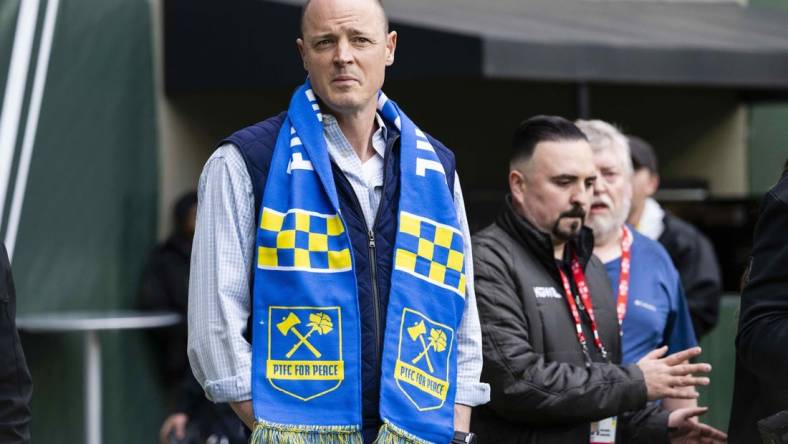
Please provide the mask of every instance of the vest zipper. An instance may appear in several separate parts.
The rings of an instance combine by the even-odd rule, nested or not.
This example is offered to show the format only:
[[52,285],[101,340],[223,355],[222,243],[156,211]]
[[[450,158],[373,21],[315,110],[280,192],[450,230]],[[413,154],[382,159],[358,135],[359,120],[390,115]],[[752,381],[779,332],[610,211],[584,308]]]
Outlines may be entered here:
[[[380,373],[381,347],[380,301],[377,279],[376,246],[374,231],[380,210],[379,204],[373,223],[373,228],[367,230],[368,238],[368,252],[372,293],[374,317],[375,343],[375,357],[376,373]],[[366,223],[366,221],[360,202],[355,194],[355,190],[352,191],[351,199],[363,222]]]
[[[393,145],[398,137],[395,137],[387,141],[387,146],[384,159],[383,186],[381,193],[381,201],[378,206],[373,222],[372,228],[368,228],[368,250],[373,304],[375,327],[375,360],[376,374],[381,373],[381,362],[382,358],[381,345],[381,337],[380,300],[377,279],[377,270],[376,245],[374,231],[377,224],[386,190],[387,167],[385,160],[389,158]],[[362,219],[366,223],[363,210],[352,186],[348,180],[348,185],[351,185],[351,200]],[[340,174],[344,174],[340,169]]]
[[368,230],[369,246],[369,260],[372,284],[372,293],[375,322],[376,359],[376,363],[380,357],[380,332],[381,328],[380,321],[380,305],[377,281],[376,268],[376,249],[375,238],[373,230]]
[[[376,374],[380,373],[381,350],[380,303],[378,285],[377,281],[376,246],[374,232],[374,228],[380,212],[380,204],[373,222],[373,228],[367,230],[368,238],[368,252],[372,293],[374,317],[375,343],[374,349],[375,351],[375,360]],[[350,198],[354,206],[364,223],[367,223],[360,202],[353,189]]]
[[[387,168],[389,163],[386,161],[391,159],[391,151],[399,136],[392,136],[386,142],[386,148],[384,154],[383,177],[383,181],[381,193],[381,199],[378,203],[375,216],[373,220],[372,228],[368,230],[369,238],[369,248],[370,264],[373,292],[373,303],[375,314],[375,323],[376,327],[375,331],[376,339],[376,375],[381,372],[382,351],[381,336],[381,330],[386,326],[381,326],[379,293],[376,272],[376,248],[374,230],[377,225],[386,191]],[[391,253],[395,254],[395,250]]]

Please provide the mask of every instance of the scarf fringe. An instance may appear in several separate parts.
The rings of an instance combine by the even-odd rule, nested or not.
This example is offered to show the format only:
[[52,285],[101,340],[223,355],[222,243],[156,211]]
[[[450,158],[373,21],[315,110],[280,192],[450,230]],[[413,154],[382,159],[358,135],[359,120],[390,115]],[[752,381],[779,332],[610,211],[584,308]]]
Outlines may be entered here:
[[412,434],[387,422],[385,422],[380,429],[374,444],[431,444],[430,442],[419,438]]
[[250,440],[250,444],[363,444],[362,434],[357,426],[318,426],[281,424],[264,421],[257,421]]

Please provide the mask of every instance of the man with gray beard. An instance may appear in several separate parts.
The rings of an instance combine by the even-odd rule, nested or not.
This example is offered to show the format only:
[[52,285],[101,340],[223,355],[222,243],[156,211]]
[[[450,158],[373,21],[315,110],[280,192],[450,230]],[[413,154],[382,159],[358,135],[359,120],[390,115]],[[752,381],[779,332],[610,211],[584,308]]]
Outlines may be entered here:
[[594,232],[594,254],[602,260],[612,284],[619,320],[623,333],[623,363],[636,362],[652,350],[667,345],[669,354],[697,345],[686,301],[677,272],[665,250],[660,244],[640,234],[626,224],[632,197],[632,177],[633,171],[627,139],[613,126],[600,120],[580,120],[575,123],[589,139],[597,171],[594,193],[586,223]]
[[[618,319],[622,334],[623,364],[634,363],[656,349],[670,353],[697,346],[690,316],[677,271],[664,248],[659,243],[644,236],[625,223],[631,206],[633,169],[626,137],[613,126],[600,120],[580,120],[575,123],[589,140],[598,174],[586,223],[594,232],[594,254],[602,260],[613,288]],[[696,399],[681,399],[665,398],[662,406],[669,411],[679,409],[706,411],[697,407]],[[705,425],[703,431],[716,438],[721,438],[725,435]]]

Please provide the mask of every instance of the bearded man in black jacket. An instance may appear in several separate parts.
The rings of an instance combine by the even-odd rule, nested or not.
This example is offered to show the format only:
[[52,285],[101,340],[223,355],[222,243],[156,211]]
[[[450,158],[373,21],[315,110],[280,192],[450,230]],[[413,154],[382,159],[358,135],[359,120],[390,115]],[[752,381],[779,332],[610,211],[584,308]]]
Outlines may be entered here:
[[514,136],[509,175],[510,195],[495,223],[475,235],[473,246],[479,314],[482,328],[484,361],[482,380],[491,386],[491,403],[473,410],[472,428],[484,443],[533,443],[692,442],[714,442],[725,435],[689,419],[703,412],[703,408],[681,408],[669,414],[650,401],[665,398],[691,398],[697,396],[693,386],[708,384],[708,378],[692,376],[710,371],[710,365],[684,363],[701,352],[695,347],[664,358],[665,348],[654,350],[635,365],[620,366],[621,352],[619,331],[613,293],[603,265],[593,254],[593,236],[582,223],[591,203],[596,172],[591,149],[583,134],[574,124],[560,117],[537,116],[522,123]]

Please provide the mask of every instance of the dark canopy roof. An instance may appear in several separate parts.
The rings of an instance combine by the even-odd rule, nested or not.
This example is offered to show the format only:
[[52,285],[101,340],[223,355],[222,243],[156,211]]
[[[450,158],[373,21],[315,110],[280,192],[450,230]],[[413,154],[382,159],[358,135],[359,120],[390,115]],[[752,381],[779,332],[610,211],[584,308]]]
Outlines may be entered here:
[[[772,91],[788,91],[788,13],[772,9],[742,6],[737,3],[569,0],[390,0],[385,3],[393,28],[400,32],[400,44],[391,77],[416,77],[436,75],[479,76],[483,78],[691,85]],[[212,87],[258,86],[277,80],[303,77],[292,40],[297,36],[300,0],[263,1],[259,0],[166,0],[167,85],[170,90]],[[262,58],[253,66],[246,66],[246,73],[216,69],[229,56],[240,54],[239,44],[246,55]],[[193,46],[196,39],[183,31],[205,32],[215,29],[218,33],[208,45]],[[212,63],[213,69],[198,69]],[[223,27],[215,25],[224,18]],[[275,61],[275,74],[270,69]]]
[[406,1],[398,0],[387,3],[392,20],[476,36],[483,41],[483,75],[495,78],[521,78],[701,84],[788,88],[788,14],[763,8],[743,7],[735,3],[692,3],[625,1],[540,1],[504,0],[486,1],[450,0]]

